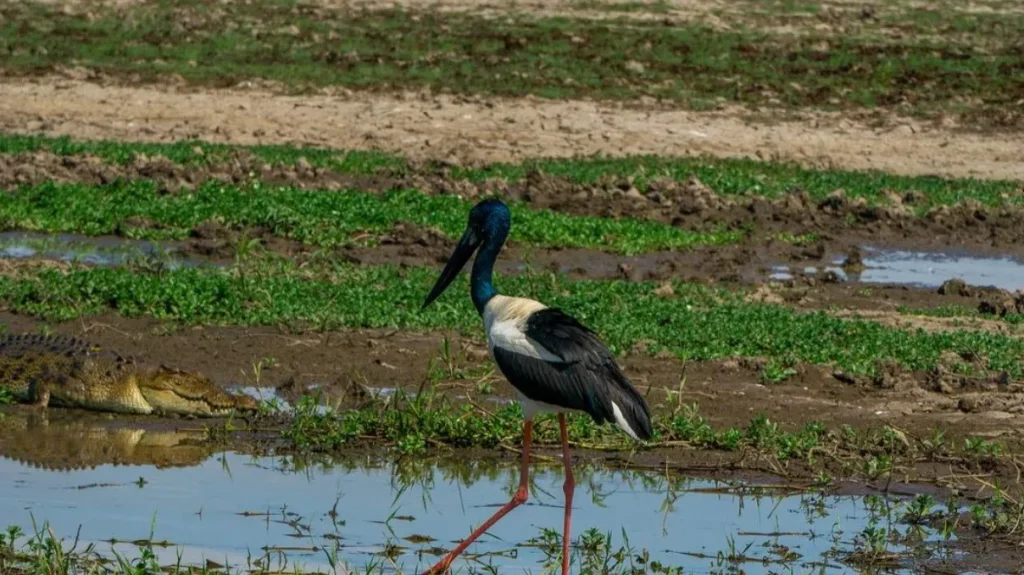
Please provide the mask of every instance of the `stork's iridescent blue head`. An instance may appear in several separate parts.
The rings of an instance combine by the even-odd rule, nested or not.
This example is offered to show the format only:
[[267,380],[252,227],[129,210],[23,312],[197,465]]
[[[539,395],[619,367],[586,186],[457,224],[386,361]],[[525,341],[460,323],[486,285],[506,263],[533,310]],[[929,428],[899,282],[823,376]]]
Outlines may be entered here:
[[468,261],[478,247],[483,246],[474,263],[471,279],[471,294],[478,311],[482,311],[484,303],[498,293],[491,281],[493,266],[499,252],[509,232],[511,223],[509,208],[498,199],[487,199],[480,202],[470,210],[467,227],[422,307],[425,308],[444,292]]

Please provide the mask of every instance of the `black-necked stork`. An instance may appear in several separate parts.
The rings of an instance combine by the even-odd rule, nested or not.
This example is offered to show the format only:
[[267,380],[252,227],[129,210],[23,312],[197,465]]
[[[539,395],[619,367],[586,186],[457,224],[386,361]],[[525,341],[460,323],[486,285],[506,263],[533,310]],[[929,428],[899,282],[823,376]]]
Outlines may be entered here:
[[483,320],[490,354],[502,373],[517,391],[525,415],[520,483],[512,499],[426,573],[444,572],[462,551],[497,521],[528,498],[528,470],[533,417],[540,412],[558,413],[565,472],[564,495],[563,574],[568,575],[571,508],[574,489],[565,415],[566,410],[586,411],[598,424],[613,422],[635,440],[648,440],[653,434],[647,403],[623,373],[609,350],[594,332],[563,311],[530,299],[500,295],[492,282],[493,266],[511,228],[510,213],[505,204],[495,198],[479,202],[469,213],[468,226],[424,303],[424,309],[445,291],[479,246],[480,250],[473,264],[471,279],[471,298]]

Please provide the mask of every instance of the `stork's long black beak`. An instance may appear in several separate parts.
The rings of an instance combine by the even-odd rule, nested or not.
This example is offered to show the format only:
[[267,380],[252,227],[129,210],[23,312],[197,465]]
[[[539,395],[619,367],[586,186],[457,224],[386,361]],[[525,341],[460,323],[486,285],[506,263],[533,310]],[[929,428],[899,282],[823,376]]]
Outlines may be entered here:
[[467,228],[458,243],[431,291],[425,300],[421,309],[424,309],[438,297],[442,294],[463,268],[480,244],[481,240],[472,228]]

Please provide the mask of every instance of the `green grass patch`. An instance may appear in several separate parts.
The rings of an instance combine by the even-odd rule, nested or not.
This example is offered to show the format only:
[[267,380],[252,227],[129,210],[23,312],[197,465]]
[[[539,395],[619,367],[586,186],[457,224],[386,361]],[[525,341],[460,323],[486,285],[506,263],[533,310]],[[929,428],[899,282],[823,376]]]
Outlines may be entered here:
[[109,163],[128,166],[141,155],[151,156],[162,156],[176,163],[187,166],[215,164],[229,160],[234,153],[243,152],[272,164],[295,165],[302,157],[313,166],[333,169],[338,172],[363,175],[383,173],[397,174],[404,173],[407,168],[406,160],[396,155],[374,151],[345,151],[319,147],[282,145],[254,145],[242,146],[189,140],[167,143],[127,142],[108,140],[78,140],[65,136],[57,137],[0,133],[0,154],[16,154],[46,151],[63,156],[94,155]]
[[[938,430],[923,444],[909,443],[904,433],[887,426],[858,430],[846,425],[831,429],[813,420],[790,432],[760,413],[745,426],[715,429],[698,412],[697,404],[676,403],[671,409],[655,408],[652,414],[653,438],[641,444],[633,441],[612,424],[597,425],[589,415],[576,412],[566,414],[568,439],[575,448],[608,451],[627,451],[687,444],[690,448],[731,452],[751,451],[781,462],[802,461],[820,470],[816,487],[827,487],[833,480],[824,470],[839,460],[843,474],[862,475],[874,480],[890,475],[900,462],[932,458],[961,458],[968,461],[992,460],[1007,453],[1004,445],[977,437],[949,440]],[[385,442],[402,455],[422,455],[443,448],[491,448],[522,444],[523,419],[520,405],[512,402],[490,412],[468,403],[454,404],[433,391],[422,391],[414,395],[399,391],[389,402],[341,412],[325,408],[310,396],[304,396],[289,417],[283,436],[302,454],[336,451],[352,445],[372,441]],[[535,419],[533,437],[534,445],[560,446],[560,431],[553,414],[542,414]]]
[[1004,44],[1011,40],[1015,31],[1024,26],[1024,16],[1015,5],[1000,5],[996,2],[980,2],[968,8],[958,3],[941,1],[918,5],[908,2],[889,2],[866,5],[836,4],[825,6],[821,3],[799,0],[766,1],[762,0],[740,0],[748,7],[739,14],[732,10],[719,10],[720,17],[741,23],[747,28],[779,27],[790,33],[813,33],[814,27],[823,24],[835,24],[838,18],[842,20],[841,27],[844,34],[876,42],[904,42],[915,38],[918,42],[940,40],[947,45],[981,47],[990,44]]
[[[374,438],[389,442],[404,454],[422,454],[432,445],[493,448],[503,443],[521,444],[523,423],[521,406],[517,403],[506,404],[492,412],[483,412],[471,404],[454,405],[429,391],[413,396],[402,394],[391,405],[338,412],[323,409],[312,397],[306,396],[297,407],[283,436],[302,451],[332,451],[361,439]],[[696,406],[681,405],[678,413],[655,413],[653,423],[656,434],[647,445],[655,447],[667,441],[685,441],[697,448],[733,451],[749,448],[761,450],[781,460],[805,458],[812,450],[821,448],[826,440],[826,429],[822,424],[812,421],[796,432],[786,432],[762,415],[755,417],[746,429],[732,428],[716,431],[697,412]],[[580,448],[629,449],[637,445],[613,425],[597,425],[588,414],[572,413],[567,416],[569,440]],[[538,444],[560,445],[559,430],[552,415],[537,417],[534,440]]]
[[668,27],[657,21],[622,22],[564,18],[485,18],[466,13],[406,12],[397,10],[351,11],[310,7],[268,0],[250,3],[228,3],[211,10],[205,3],[149,3],[118,10],[95,8],[86,13],[64,13],[60,8],[31,3],[0,5],[0,49],[7,73],[37,73],[61,65],[81,65],[111,74],[136,74],[150,80],[173,73],[193,82],[222,87],[249,78],[267,78],[291,87],[336,85],[359,89],[423,88],[465,94],[630,100],[645,96],[665,99],[703,110],[723,102],[776,106],[829,108],[898,106],[927,115],[957,109],[986,124],[1015,124],[1021,115],[1009,112],[1022,95],[1024,61],[1020,58],[1016,29],[1006,25],[1003,36],[989,36],[983,50],[969,45],[952,48],[910,35],[882,39],[846,34],[784,34],[738,29],[728,32],[684,21]]
[[[419,307],[440,269],[356,266],[337,262],[321,273],[293,269],[283,258],[277,266],[266,263],[223,271],[212,269],[179,269],[154,273],[131,269],[89,268],[68,271],[44,270],[0,278],[0,298],[9,310],[53,320],[67,320],[114,311],[126,316],[146,316],[192,324],[285,325],[297,330],[350,328],[451,329],[481,337],[483,326],[468,297],[468,281],[464,273],[447,295],[423,312]],[[673,281],[674,298],[653,296],[657,282],[569,281],[557,276],[527,274],[497,278],[497,285],[506,293],[530,297],[563,308],[597,330],[613,350],[620,352],[642,342],[648,354],[664,351],[684,359],[705,360],[728,357],[763,357],[771,359],[769,379],[784,379],[786,368],[800,363],[829,364],[855,374],[872,374],[878,361],[892,360],[914,371],[935,367],[944,350],[986,358],[986,369],[1005,370],[1014,377],[1021,376],[1024,340],[984,331],[955,331],[931,333],[891,328],[874,321],[835,318],[822,311],[800,313],[783,306],[743,301],[741,294]]]
[[[902,176],[873,171],[809,170],[792,163],[705,157],[668,157],[647,155],[618,158],[601,157],[534,159],[519,163],[496,163],[476,168],[453,168],[450,177],[480,182],[491,177],[516,182],[535,169],[577,184],[593,184],[609,179],[631,179],[639,189],[646,191],[652,179],[664,177],[681,182],[695,176],[721,195],[777,197],[794,189],[806,190],[812,198],[819,199],[840,188],[852,197],[862,197],[872,203],[884,203],[884,189],[923,192],[922,208],[942,204],[954,204],[970,197],[990,206],[1007,203],[1002,196],[1008,194],[1013,202],[1019,201],[1020,195],[1011,193],[1022,187],[1022,182],[1006,180],[982,180],[971,178],[944,178],[936,176]],[[245,152],[274,165],[293,165],[302,157],[313,166],[353,175],[406,175],[415,169],[402,157],[385,153],[336,150],[324,148],[287,146],[233,146],[195,141],[162,144],[80,140],[0,133],[0,154],[48,151],[60,155],[92,154],[110,163],[128,165],[140,154],[160,155],[182,165],[211,164],[228,159],[233,153]]]
[[[355,234],[385,232],[398,221],[438,228],[455,239],[463,232],[471,203],[452,195],[427,196],[416,191],[392,191],[376,194],[354,191],[324,193],[252,183],[241,187],[209,181],[190,193],[160,194],[158,186],[149,181],[133,181],[101,186],[45,184],[21,189],[16,193],[0,196],[0,228],[99,235],[122,231],[130,237],[153,239],[182,239],[197,225],[212,218],[236,227],[262,226],[276,235],[314,245],[329,246],[351,243]],[[513,201],[511,239],[528,245],[603,249],[627,253],[686,248],[697,244],[724,244],[738,241],[744,232],[692,232],[664,224],[628,219],[614,220],[529,209]],[[131,218],[143,218],[146,226],[126,226]]]

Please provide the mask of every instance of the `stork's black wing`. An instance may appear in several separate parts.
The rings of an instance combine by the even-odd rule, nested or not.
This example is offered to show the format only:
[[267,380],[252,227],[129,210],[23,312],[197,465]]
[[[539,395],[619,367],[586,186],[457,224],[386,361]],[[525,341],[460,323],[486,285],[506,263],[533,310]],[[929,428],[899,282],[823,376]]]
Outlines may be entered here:
[[550,362],[498,347],[494,347],[494,357],[502,371],[514,386],[530,399],[565,408],[588,412],[598,423],[615,422],[613,403],[617,406],[630,430],[642,439],[649,439],[652,433],[649,410],[645,401],[622,372],[610,351],[594,332],[558,308],[546,308],[532,314],[525,323],[524,330],[525,335],[554,355],[561,358],[562,362]]

